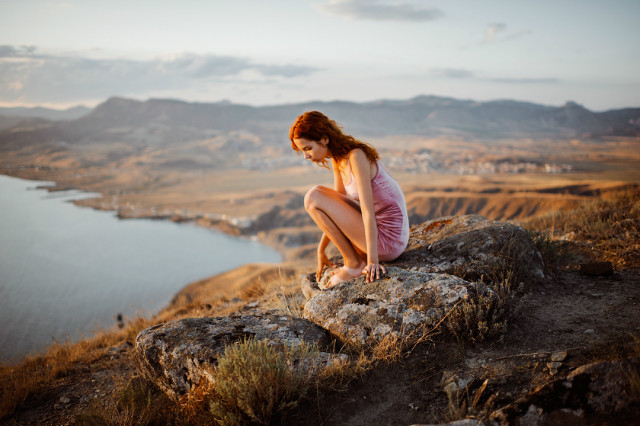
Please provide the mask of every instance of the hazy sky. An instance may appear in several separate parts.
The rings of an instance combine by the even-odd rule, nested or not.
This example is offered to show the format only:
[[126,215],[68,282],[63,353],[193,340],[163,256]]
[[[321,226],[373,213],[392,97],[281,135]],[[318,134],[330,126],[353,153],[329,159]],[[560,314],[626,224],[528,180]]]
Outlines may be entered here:
[[403,99],[425,94],[480,100],[513,99],[558,106],[571,99],[595,111],[640,105],[640,0],[456,0],[442,1],[412,0],[173,0],[0,0],[0,105],[93,106],[111,96],[124,96],[142,100],[155,97],[211,102],[224,100],[255,105],[278,104],[314,100],[352,100]]

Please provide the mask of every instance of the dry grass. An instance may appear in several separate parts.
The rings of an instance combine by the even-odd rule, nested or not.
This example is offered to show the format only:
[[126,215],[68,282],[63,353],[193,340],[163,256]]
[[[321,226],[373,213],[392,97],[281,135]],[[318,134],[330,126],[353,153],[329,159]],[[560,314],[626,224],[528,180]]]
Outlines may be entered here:
[[609,199],[601,199],[585,201],[578,209],[568,211],[558,212],[526,221],[521,225],[530,230],[547,235],[546,240],[546,246],[558,245],[560,240],[570,241],[585,254],[593,259],[611,261],[616,268],[630,268],[640,266],[640,193],[637,189],[621,193]]
[[122,330],[112,331],[102,331],[93,338],[74,343],[55,343],[48,347],[46,353],[36,356],[29,356],[17,365],[5,365],[0,368],[0,418],[10,415],[22,404],[28,399],[37,397],[55,384],[57,379],[70,375],[77,367],[97,362],[103,357],[107,348],[129,341],[133,341],[138,332],[150,324],[150,320],[140,317],[136,317],[127,324]]
[[110,398],[100,400],[95,399],[88,410],[75,418],[75,423],[79,425],[106,426],[146,426],[160,424],[167,424],[167,420],[170,416],[166,409],[170,403],[166,396],[158,392],[153,385],[139,378],[135,378],[126,383],[119,383],[117,393]]

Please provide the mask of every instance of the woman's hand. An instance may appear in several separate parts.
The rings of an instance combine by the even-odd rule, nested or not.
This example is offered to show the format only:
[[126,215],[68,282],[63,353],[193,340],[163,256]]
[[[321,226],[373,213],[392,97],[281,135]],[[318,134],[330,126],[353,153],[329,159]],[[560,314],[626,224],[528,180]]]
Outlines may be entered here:
[[326,255],[324,251],[325,250],[318,250],[318,263],[316,275],[316,282],[319,282],[322,275],[322,272],[325,266],[332,267],[336,266],[329,260],[329,259]]
[[378,263],[370,263],[366,265],[362,272],[365,276],[366,282],[372,282],[379,278],[386,273],[386,269]]

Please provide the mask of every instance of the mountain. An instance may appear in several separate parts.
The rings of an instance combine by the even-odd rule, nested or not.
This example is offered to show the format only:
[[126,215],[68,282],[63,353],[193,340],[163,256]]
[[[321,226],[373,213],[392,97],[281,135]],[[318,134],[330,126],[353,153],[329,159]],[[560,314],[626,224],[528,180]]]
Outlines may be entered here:
[[41,118],[54,121],[55,120],[71,120],[76,119],[92,111],[91,109],[84,106],[76,106],[64,110],[60,110],[40,107],[26,108],[28,107],[0,107],[0,116],[11,117],[20,117]]
[[72,120],[27,126],[0,133],[0,146],[7,148],[16,144],[64,141],[72,144],[117,141],[145,145],[201,140],[232,132],[242,131],[258,135],[263,142],[276,144],[288,139],[288,128],[298,115],[309,110],[319,110],[346,126],[344,131],[361,137],[406,134],[427,136],[455,135],[462,137],[488,139],[525,137],[534,138],[601,136],[640,136],[640,108],[631,108],[602,112],[593,112],[573,102],[557,107],[507,100],[483,102],[432,96],[419,96],[408,100],[388,100],[360,103],[342,101],[326,102],[317,101],[295,104],[256,107],[225,102],[213,103],[191,103],[177,100],[155,99],[140,101],[123,98],[110,98],[87,114]]

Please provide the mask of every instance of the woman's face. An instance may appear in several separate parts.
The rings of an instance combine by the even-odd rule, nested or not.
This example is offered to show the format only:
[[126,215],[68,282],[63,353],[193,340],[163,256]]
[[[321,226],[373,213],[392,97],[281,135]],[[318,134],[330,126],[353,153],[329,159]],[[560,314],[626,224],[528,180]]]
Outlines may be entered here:
[[302,138],[292,140],[298,149],[304,156],[304,158],[309,160],[315,163],[320,163],[331,154],[327,146],[327,139],[323,138],[319,141],[314,141]]

